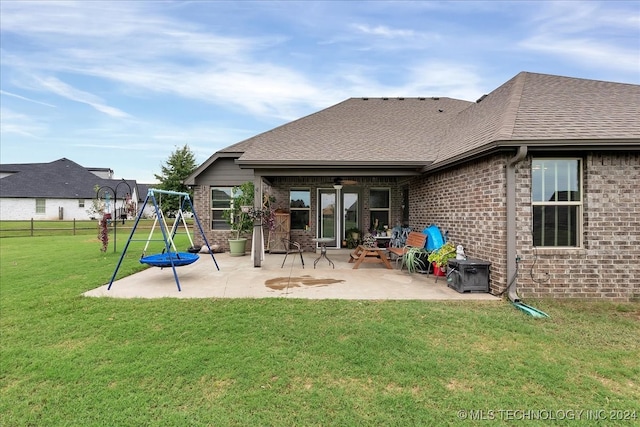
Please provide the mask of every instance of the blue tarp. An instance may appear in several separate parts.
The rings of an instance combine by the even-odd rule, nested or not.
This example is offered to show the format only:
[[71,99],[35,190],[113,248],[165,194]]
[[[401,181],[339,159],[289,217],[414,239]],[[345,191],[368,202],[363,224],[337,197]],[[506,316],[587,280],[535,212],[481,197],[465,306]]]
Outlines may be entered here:
[[429,251],[433,251],[438,249],[444,245],[444,240],[442,234],[440,230],[436,225],[433,224],[423,230],[423,234],[427,235],[426,249]]

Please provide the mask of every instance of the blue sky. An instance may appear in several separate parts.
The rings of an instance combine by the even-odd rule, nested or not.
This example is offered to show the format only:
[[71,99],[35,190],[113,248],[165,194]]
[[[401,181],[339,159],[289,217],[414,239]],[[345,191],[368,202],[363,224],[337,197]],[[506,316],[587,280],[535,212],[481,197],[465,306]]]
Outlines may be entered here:
[[1,0],[0,5],[0,98],[1,106],[0,163],[50,162],[65,157],[87,167],[109,167],[115,171],[115,177],[151,182],[173,150],[188,143],[200,164],[217,150],[352,97],[445,96],[474,101],[522,71],[640,84],[640,1],[431,2],[423,1],[115,1],[41,2]]

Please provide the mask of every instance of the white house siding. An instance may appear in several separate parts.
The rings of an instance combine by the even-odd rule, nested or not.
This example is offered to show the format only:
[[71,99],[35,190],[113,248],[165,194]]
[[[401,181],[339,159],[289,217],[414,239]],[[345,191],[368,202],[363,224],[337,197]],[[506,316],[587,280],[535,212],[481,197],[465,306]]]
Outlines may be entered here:
[[35,220],[59,220],[59,208],[62,208],[63,220],[86,220],[90,219],[89,214],[85,211],[90,207],[91,199],[85,199],[85,207],[79,207],[78,199],[46,199],[45,213],[36,213],[36,202],[34,198],[2,198],[0,201],[0,220],[29,220],[33,218]]

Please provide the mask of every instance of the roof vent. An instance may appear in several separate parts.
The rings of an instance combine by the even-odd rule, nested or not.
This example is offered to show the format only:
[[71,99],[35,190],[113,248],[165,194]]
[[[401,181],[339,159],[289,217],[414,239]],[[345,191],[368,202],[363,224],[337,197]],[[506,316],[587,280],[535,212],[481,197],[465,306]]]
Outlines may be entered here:
[[486,94],[482,95],[476,102],[477,103],[479,103],[485,99],[488,95]]
[[403,100],[406,98],[402,97],[398,97],[398,100]]
[[439,97],[432,97],[432,100],[436,100],[436,101],[440,99]]
[[422,101],[426,100],[426,98],[422,97],[417,98]]
[[389,99],[388,97],[383,97],[382,100],[386,100],[385,101]]
[[369,98],[364,97],[361,99],[365,101],[369,100]]
[[445,111],[442,109],[438,109],[438,113],[439,112],[441,113]]

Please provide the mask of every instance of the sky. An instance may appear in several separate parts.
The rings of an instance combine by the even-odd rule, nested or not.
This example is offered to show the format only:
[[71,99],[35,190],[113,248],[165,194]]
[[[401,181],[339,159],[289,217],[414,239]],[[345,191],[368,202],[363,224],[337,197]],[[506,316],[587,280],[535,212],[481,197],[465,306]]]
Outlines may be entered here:
[[32,1],[0,0],[0,163],[44,163],[66,158],[83,166],[114,169],[114,178],[134,179],[142,183],[153,183],[171,154],[187,144],[199,165],[220,149],[354,97],[448,97],[474,101],[523,71],[635,84],[640,84],[640,1],[307,1]]

